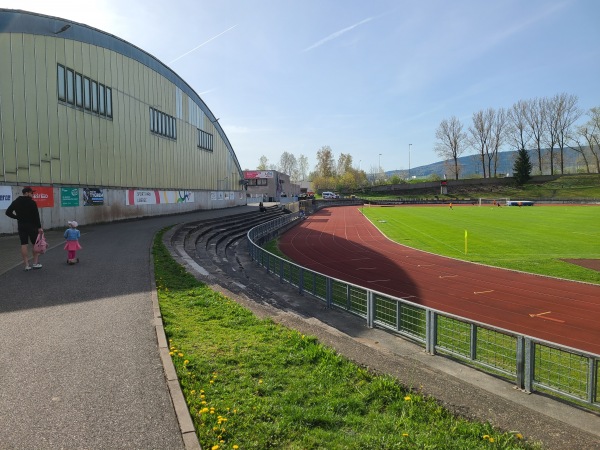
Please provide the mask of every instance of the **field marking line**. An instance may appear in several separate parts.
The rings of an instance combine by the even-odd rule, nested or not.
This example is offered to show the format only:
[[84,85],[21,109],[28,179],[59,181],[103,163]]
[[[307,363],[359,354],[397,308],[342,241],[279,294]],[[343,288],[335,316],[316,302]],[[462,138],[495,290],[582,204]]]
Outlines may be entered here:
[[475,291],[474,293],[475,295],[479,294],[483,294],[490,293],[494,292],[494,290],[487,290],[485,291]]
[[418,264],[417,267],[431,267],[435,266],[435,264]]
[[529,314],[530,317],[538,317],[544,315],[552,313],[550,312],[552,311],[548,311],[544,312],[535,314]]
[[458,277],[458,275],[440,275],[439,277],[440,279],[445,278],[449,278]]

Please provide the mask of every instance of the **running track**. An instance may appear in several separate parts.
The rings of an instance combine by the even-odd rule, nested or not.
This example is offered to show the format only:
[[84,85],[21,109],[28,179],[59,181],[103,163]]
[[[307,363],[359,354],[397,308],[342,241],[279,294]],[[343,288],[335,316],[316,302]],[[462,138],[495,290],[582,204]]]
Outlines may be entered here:
[[330,276],[432,308],[541,339],[600,355],[600,286],[527,274],[470,263],[434,255],[397,244],[389,240],[361,214],[358,207],[323,208],[281,236],[279,245],[284,254],[303,266]]

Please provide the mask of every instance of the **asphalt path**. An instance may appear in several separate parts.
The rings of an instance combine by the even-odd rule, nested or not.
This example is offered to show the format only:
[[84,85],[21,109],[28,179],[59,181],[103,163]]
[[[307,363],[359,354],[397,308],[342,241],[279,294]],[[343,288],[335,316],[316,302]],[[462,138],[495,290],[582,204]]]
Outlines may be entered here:
[[127,448],[150,449],[179,449],[185,446],[158,349],[152,299],[154,289],[150,250],[155,232],[168,225],[249,211],[250,206],[230,209],[82,227],[80,264],[66,265],[66,253],[62,248],[62,238],[49,243],[54,247],[39,259],[44,268],[26,272],[18,262],[18,238],[14,236],[2,237],[2,259],[5,265],[12,257],[12,268],[0,274],[0,338],[3,350],[0,354],[0,449],[116,449]]

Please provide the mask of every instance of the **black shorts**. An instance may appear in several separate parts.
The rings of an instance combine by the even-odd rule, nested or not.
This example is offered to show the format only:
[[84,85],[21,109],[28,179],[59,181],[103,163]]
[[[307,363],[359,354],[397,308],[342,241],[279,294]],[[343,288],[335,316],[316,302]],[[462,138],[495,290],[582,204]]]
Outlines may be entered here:
[[22,245],[27,245],[29,241],[33,244],[36,242],[38,234],[38,227],[32,224],[18,224],[18,232],[21,244]]

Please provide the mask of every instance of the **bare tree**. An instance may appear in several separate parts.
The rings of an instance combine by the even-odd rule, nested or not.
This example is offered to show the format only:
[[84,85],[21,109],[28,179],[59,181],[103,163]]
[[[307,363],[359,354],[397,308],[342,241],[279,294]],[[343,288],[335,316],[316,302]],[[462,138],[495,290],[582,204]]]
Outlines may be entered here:
[[303,181],[307,179],[309,165],[308,158],[304,155],[300,155],[298,159],[298,163],[299,177],[300,181]]
[[497,177],[497,166],[499,151],[503,144],[506,138],[508,127],[508,114],[505,108],[501,108],[495,112],[491,125],[490,133],[489,146],[487,153],[488,161],[488,175],[491,177],[493,166],[493,176]]
[[550,152],[549,154],[550,166],[550,174],[554,175],[555,164],[554,151],[559,139],[559,128],[561,101],[558,94],[550,99],[546,99],[546,106],[547,104],[545,119],[545,142]]
[[[584,139],[591,154],[595,161],[596,168],[596,172],[600,174],[600,107],[594,107],[589,110],[587,114],[590,118],[590,120],[578,128],[578,134]],[[589,167],[588,172],[589,174]]]
[[262,155],[259,160],[259,163],[257,167],[257,170],[267,170],[268,164],[268,160],[266,156],[264,155]]
[[291,176],[296,171],[297,173],[297,162],[295,156],[286,151],[282,153],[280,159],[279,168],[278,170],[283,173],[287,174]]
[[589,128],[587,124],[585,124],[578,127],[576,134],[572,137],[573,145],[570,146],[571,149],[578,153],[583,160],[586,168],[586,173],[591,173],[590,166],[587,155],[587,149],[593,145],[591,130]]
[[528,126],[527,119],[529,113],[530,101],[519,100],[518,102],[514,104],[508,112],[508,119],[511,127],[508,130],[508,138],[511,143],[517,150],[526,149],[529,145],[531,139],[532,133]]
[[574,95],[562,93],[555,96],[555,100],[557,109],[556,133],[557,137],[557,144],[560,150],[560,166],[561,174],[564,174],[564,149],[573,132],[573,124],[581,117],[582,113],[578,106],[578,97]]
[[472,119],[473,123],[468,130],[468,144],[477,150],[483,171],[483,178],[486,178],[486,151],[488,147],[490,137],[491,125],[494,113],[493,109],[489,108],[486,110],[481,110],[473,114]]
[[455,180],[459,178],[459,169],[458,158],[465,150],[465,143],[467,136],[463,131],[463,126],[458,118],[452,116],[449,120],[443,119],[436,131],[436,137],[438,141],[435,148],[437,155],[447,160],[453,159]]
[[545,141],[546,129],[545,125],[548,106],[547,105],[547,100],[543,98],[536,98],[527,101],[528,105],[527,112],[525,117],[533,140],[535,144],[538,158],[538,168],[541,175],[543,173],[542,164],[542,143]]

